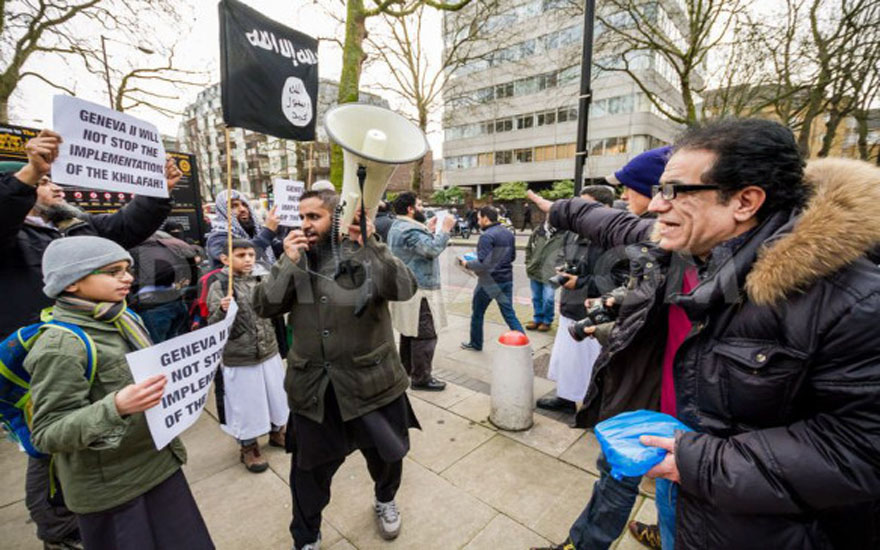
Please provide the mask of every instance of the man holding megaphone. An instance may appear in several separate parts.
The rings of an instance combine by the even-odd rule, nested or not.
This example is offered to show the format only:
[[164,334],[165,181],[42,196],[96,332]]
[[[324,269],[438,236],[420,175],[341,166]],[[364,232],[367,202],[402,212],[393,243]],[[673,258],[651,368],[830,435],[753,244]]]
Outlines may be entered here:
[[[405,394],[409,382],[394,344],[388,301],[409,300],[418,289],[413,273],[373,236],[373,222],[365,220],[366,236],[361,228],[360,209],[356,210],[346,236],[338,240],[333,227],[338,197],[331,191],[308,191],[300,198],[301,229],[291,231],[284,241],[284,255],[272,268],[269,276],[255,289],[254,306],[259,315],[270,318],[287,312],[294,335],[285,382],[291,413],[288,429],[287,449],[292,453],[290,483],[294,506],[291,530],[296,550],[319,548],[322,509],[329,503],[331,479],[348,454],[358,448],[364,456],[375,485],[375,514],[381,537],[392,540],[400,532],[401,520],[394,498],[401,481],[402,461],[409,449],[408,428],[420,426]],[[350,267],[346,276],[337,276],[340,256]],[[365,305],[360,304],[365,289],[370,298]]]

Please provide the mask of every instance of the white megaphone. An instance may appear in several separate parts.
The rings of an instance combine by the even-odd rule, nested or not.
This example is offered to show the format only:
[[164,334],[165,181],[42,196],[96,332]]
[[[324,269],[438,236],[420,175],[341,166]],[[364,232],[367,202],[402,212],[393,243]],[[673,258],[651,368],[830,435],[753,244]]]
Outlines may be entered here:
[[[413,162],[427,154],[428,146],[424,133],[408,119],[386,108],[360,103],[348,103],[331,108],[325,115],[325,128],[331,140],[343,148],[344,166],[341,201],[344,206],[340,226],[346,229],[351,222],[361,197],[368,216],[373,218],[391,175],[397,165]],[[363,185],[363,198],[357,172],[360,165],[367,170]]]

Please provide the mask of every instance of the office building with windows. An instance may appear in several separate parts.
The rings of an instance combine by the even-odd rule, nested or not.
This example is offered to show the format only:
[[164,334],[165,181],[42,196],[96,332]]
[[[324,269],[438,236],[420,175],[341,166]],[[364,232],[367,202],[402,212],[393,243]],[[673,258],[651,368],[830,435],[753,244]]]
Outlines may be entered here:
[[[484,50],[453,72],[444,94],[444,132],[442,184],[471,187],[477,197],[499,184],[511,181],[527,181],[535,188],[548,186],[555,181],[573,178],[576,143],[583,26],[583,13],[572,12],[572,3],[562,0],[506,1],[510,5],[487,19]],[[618,66],[623,59],[619,53],[594,51],[592,104],[590,108],[588,158],[584,171],[585,179],[602,178],[620,168],[637,153],[669,143],[681,128],[664,116],[626,73],[601,70],[595,65]],[[668,62],[650,52],[628,53],[629,66],[651,74],[649,79],[664,98],[675,98],[675,80]],[[654,13],[671,33],[677,32],[673,21],[684,18],[677,3],[658,2]],[[467,11],[444,15],[444,46],[449,48],[468,15]],[[594,35],[602,34],[601,25],[597,22]]]

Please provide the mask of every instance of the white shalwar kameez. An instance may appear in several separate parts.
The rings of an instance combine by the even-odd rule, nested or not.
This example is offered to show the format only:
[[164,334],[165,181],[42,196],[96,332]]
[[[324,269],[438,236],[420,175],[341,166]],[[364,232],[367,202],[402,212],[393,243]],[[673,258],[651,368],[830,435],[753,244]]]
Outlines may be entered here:
[[275,354],[264,362],[251,366],[222,367],[224,389],[225,423],[220,426],[225,432],[241,441],[255,438],[270,432],[272,426],[283,426],[287,424],[289,413],[286,393],[284,387],[284,368],[280,355]]
[[548,378],[557,382],[557,388],[556,393],[558,397],[572,401],[581,402],[585,397],[595,361],[601,352],[601,346],[594,338],[588,337],[580,342],[575,341],[569,333],[568,328],[573,325],[576,321],[560,315],[559,322],[550,360]]

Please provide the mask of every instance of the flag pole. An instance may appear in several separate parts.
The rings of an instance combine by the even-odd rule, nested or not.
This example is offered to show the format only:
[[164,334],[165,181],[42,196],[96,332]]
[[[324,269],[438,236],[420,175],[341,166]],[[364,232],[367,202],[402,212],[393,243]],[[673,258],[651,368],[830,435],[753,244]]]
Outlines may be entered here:
[[225,126],[226,163],[227,181],[226,207],[227,217],[227,255],[229,266],[229,273],[227,295],[232,297],[233,293],[233,279],[234,275],[232,267],[232,257],[233,253],[232,236],[232,228],[230,216],[232,215],[231,209],[232,173],[232,169],[230,139],[229,126]]
[[311,189],[313,183],[312,178],[314,159],[314,142],[309,142],[309,155],[308,178],[308,184],[307,188]]

